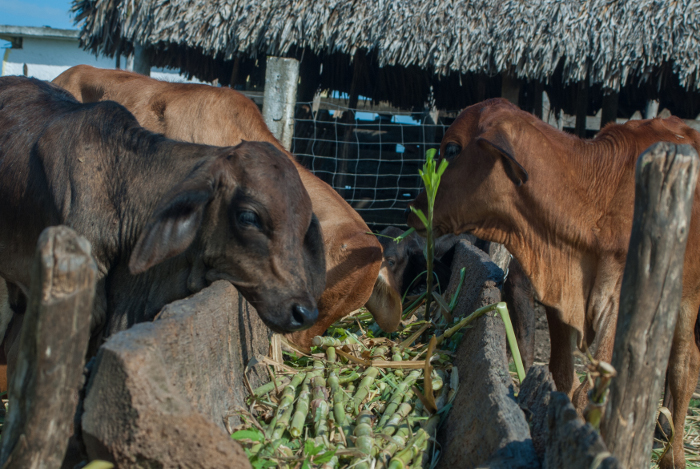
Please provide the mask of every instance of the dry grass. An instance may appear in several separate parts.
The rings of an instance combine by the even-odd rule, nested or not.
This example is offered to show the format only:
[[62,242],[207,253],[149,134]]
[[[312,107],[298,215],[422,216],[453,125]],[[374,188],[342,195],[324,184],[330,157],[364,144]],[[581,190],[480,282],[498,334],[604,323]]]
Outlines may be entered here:
[[[692,399],[690,404],[686,418],[684,429],[684,445],[687,468],[700,468],[700,400]],[[652,450],[651,461],[651,468],[658,468],[658,456],[664,451],[662,447]]]

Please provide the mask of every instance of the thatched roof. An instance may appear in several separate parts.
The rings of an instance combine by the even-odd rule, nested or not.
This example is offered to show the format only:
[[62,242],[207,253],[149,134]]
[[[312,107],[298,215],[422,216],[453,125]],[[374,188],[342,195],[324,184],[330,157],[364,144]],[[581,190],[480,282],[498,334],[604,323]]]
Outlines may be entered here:
[[677,77],[677,83],[692,90],[700,89],[700,3],[690,0],[663,1],[655,0],[616,1],[612,0],[381,0],[359,1],[322,0],[73,0],[78,20],[84,20],[81,39],[85,47],[111,56],[118,51],[128,52],[136,42],[154,45],[158,64],[180,67],[205,79],[207,72],[225,76],[225,64],[236,56],[251,58],[264,56],[313,54],[319,57],[342,56],[346,64],[358,49],[367,51],[369,59],[380,68],[392,66],[426,72],[422,81],[465,74],[484,74],[492,76],[505,72],[521,78],[564,85],[589,78],[594,86],[616,91],[627,84],[654,80],[656,72],[665,67]]

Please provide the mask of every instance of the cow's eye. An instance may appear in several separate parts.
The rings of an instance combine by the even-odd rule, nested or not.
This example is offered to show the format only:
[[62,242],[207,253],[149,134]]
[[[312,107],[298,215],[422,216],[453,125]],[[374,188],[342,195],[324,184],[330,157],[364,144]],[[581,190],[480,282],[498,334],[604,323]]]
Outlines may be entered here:
[[258,216],[255,212],[248,210],[238,211],[237,218],[238,222],[241,226],[248,227],[253,227],[258,229],[262,228],[260,220]]
[[455,143],[448,143],[445,148],[445,152],[444,157],[446,160],[450,161],[456,157],[460,153],[462,149],[461,146]]
[[390,267],[394,267],[395,265],[395,260],[392,258],[388,258],[387,260],[388,264]]

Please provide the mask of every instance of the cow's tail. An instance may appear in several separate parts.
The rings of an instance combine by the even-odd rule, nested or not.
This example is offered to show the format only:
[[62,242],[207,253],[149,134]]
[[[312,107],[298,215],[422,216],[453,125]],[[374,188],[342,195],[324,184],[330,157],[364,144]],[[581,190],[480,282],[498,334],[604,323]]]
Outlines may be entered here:
[[381,329],[386,332],[394,332],[398,327],[401,319],[402,311],[402,307],[401,296],[396,287],[391,281],[393,276],[389,275],[386,265],[382,265],[371,295],[365,306],[370,312]]

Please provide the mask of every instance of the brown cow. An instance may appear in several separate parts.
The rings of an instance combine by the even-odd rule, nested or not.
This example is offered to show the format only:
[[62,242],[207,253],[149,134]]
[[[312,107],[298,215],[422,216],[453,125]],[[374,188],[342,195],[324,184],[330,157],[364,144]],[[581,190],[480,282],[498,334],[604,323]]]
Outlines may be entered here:
[[293,339],[302,346],[308,346],[313,336],[321,334],[337,320],[365,304],[383,330],[390,332],[397,328],[400,320],[401,308],[399,294],[385,282],[385,273],[379,274],[382,260],[381,246],[374,236],[368,235],[369,229],[360,216],[329,186],[299,164],[293,156],[283,148],[266,126],[257,106],[241,93],[226,87],[219,88],[206,85],[163,82],[127,71],[98,69],[84,64],[70,68],[52,81],[70,92],[81,102],[113,100],[123,105],[133,113],[142,126],[173,139],[220,146],[233,145],[245,140],[264,141],[271,143],[286,153],[296,166],[302,181],[311,198],[314,212],[321,223],[325,245],[327,277],[325,290],[319,301],[319,320],[311,329],[293,335]]
[[[270,143],[244,142],[235,147],[216,147],[174,141],[142,128],[124,107],[114,102],[81,104],[65,91],[49,83],[22,77],[1,77],[0,86],[0,279],[6,280],[14,313],[9,337],[16,337],[30,284],[31,267],[40,233],[48,226],[68,225],[90,241],[98,272],[95,305],[92,316],[91,353],[100,345],[100,338],[153,318],[165,304],[186,297],[218,279],[229,280],[252,303],[267,326],[281,333],[309,328],[318,316],[315,299],[324,290],[325,270],[320,225],[311,210],[311,203],[292,163]],[[12,341],[4,341],[11,366]]]
[[[515,256],[531,281],[539,300],[546,308],[552,346],[550,368],[558,389],[572,396],[579,410],[586,402],[585,388],[580,385],[575,396],[572,345],[590,345],[597,334],[601,340],[595,356],[609,362],[612,354],[622,276],[630,237],[633,215],[635,166],[638,156],[653,143],[661,141],[690,144],[700,151],[700,135],[677,118],[631,121],[624,125],[609,124],[593,140],[583,140],[558,130],[502,99],[494,99],[466,108],[444,135],[440,153],[451,162],[442,178],[435,205],[434,221],[439,234],[471,232],[480,238],[501,243]],[[683,276],[683,297],[669,361],[669,378],[676,435],[672,449],[661,462],[662,468],[684,467],[683,430],[686,410],[696,384],[700,367],[700,351],[696,345],[694,332],[700,301],[700,185],[695,194]],[[413,203],[426,211],[426,197],[424,192]],[[422,230],[420,222],[415,216],[409,216],[409,225]]]

